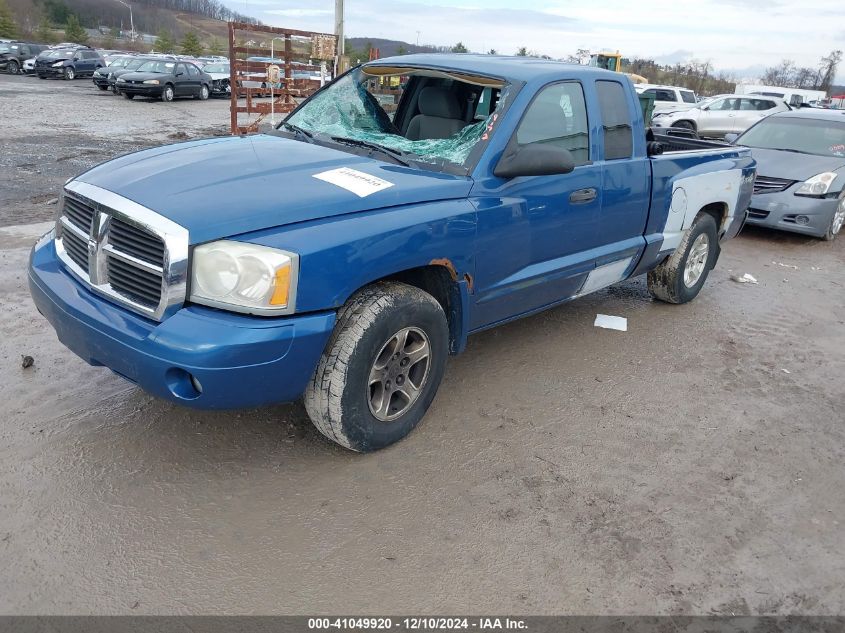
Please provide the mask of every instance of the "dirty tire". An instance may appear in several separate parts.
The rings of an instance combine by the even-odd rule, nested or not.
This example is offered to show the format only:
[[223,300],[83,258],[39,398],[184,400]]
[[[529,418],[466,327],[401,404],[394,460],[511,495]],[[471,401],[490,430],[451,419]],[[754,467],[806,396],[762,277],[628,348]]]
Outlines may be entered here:
[[175,95],[173,86],[167,83],[162,91],[161,100],[165,102],[173,102]]
[[199,92],[196,97],[196,99],[201,100],[208,100],[210,93],[208,86],[203,83]]
[[133,94],[122,92],[124,93],[121,93],[125,99],[131,100],[133,99],[135,95]]
[[19,74],[20,70],[20,65],[18,61],[13,59],[8,62],[7,67],[7,73],[13,75]]
[[[443,309],[432,296],[412,286],[396,282],[378,282],[359,291],[340,309],[334,331],[305,393],[304,404],[311,420],[321,433],[336,443],[357,452],[369,452],[383,448],[403,438],[411,432],[421,420],[434,398],[442,378],[448,353],[448,325]],[[427,335],[430,346],[430,363],[427,376],[416,400],[397,418],[388,422],[379,421],[370,410],[369,376],[377,357],[385,345],[398,331],[409,327],[419,329]]]
[[104,91],[108,90],[109,88],[108,86],[98,85],[99,90]]
[[[714,265],[719,250],[716,221],[709,213],[700,213],[684,236],[680,244],[673,254],[656,268],[648,273],[647,280],[648,290],[654,298],[668,303],[681,304],[688,302],[696,297],[705,283],[709,272]],[[706,234],[709,240],[709,250],[706,263],[700,277],[694,285],[689,288],[684,281],[684,273],[692,246],[696,240],[702,233]]]
[[840,196],[840,200],[836,210],[831,220],[831,222],[822,238],[827,241],[834,241],[845,223],[845,191]]
[[75,78],[75,70],[71,67],[67,67],[65,70],[64,76],[65,80],[74,80]]

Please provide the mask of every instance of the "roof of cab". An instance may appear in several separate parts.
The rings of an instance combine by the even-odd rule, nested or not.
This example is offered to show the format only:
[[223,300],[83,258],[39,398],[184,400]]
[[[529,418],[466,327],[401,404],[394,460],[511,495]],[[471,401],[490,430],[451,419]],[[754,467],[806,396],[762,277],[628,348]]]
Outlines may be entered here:
[[409,66],[442,70],[449,70],[469,74],[476,74],[526,82],[537,80],[553,80],[564,76],[589,76],[609,75],[618,79],[621,74],[593,67],[537,58],[518,56],[504,56],[477,54],[411,54],[378,59],[364,64],[364,66]]

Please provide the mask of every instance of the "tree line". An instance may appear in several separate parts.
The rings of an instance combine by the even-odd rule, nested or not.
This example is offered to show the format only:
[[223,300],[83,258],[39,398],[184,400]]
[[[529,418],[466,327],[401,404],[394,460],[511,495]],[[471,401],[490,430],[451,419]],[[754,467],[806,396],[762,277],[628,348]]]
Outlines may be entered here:
[[843,57],[843,51],[835,50],[828,55],[821,58],[817,67],[798,67],[793,60],[783,60],[777,65],[766,69],[761,79],[762,83],[768,85],[803,89],[820,90],[827,92],[831,90],[839,66]]

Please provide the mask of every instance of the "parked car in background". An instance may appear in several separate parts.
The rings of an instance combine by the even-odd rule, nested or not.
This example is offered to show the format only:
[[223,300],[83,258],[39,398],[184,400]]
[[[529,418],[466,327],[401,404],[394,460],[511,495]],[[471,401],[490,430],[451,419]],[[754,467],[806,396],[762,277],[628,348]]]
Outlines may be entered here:
[[734,93],[738,94],[753,95],[771,97],[784,101],[792,107],[801,107],[801,105],[809,102],[826,98],[826,92],[821,90],[816,90],[752,84],[738,84]]
[[46,45],[23,42],[11,42],[7,43],[0,43],[0,71],[4,71],[10,74],[19,74],[25,61],[30,58],[39,54],[47,48]]
[[772,114],[790,110],[786,103],[779,99],[748,95],[722,95],[700,102],[690,109],[665,111],[655,115],[652,120],[652,126],[656,128],[682,128],[694,131],[701,137],[722,138],[727,134],[733,133],[740,134],[761,119]]
[[117,82],[117,78],[130,72],[134,72],[144,64],[149,61],[161,60],[163,58],[156,56],[132,56],[113,60],[112,64],[95,72],[93,79],[94,83],[102,90],[111,89],[113,93],[118,94]]
[[669,111],[679,111],[689,109],[696,106],[697,100],[695,93],[691,90],[672,86],[648,84],[636,84],[635,89],[639,94],[654,95],[654,113]]
[[194,64],[189,62],[156,59],[145,62],[134,71],[123,74],[116,79],[117,90],[128,100],[138,96],[157,98],[170,103],[176,98],[189,96],[206,101],[210,95],[212,79]]
[[35,71],[35,67],[36,57],[32,57],[32,58],[25,60],[22,66],[22,72],[26,75],[34,75]]
[[87,47],[53,47],[41,53],[36,59],[35,72],[41,80],[50,77],[61,78],[72,80],[78,77],[93,76],[97,69],[106,66],[105,62],[101,56],[95,49]]
[[211,89],[211,95],[228,95],[231,93],[230,78],[230,63],[213,62],[207,64],[202,67],[203,72],[207,73],[212,78]]
[[759,166],[747,222],[776,229],[806,234],[832,241],[845,225],[845,113],[821,109],[802,108],[794,111],[776,114],[761,121],[737,138],[729,137],[735,144],[750,147]]

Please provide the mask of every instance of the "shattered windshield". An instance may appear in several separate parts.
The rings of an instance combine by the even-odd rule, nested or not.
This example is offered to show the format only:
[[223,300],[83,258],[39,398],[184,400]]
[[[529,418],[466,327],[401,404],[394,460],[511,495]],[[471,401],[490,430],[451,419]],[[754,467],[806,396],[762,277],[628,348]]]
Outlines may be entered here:
[[281,129],[296,127],[318,140],[329,139],[343,144],[361,147],[380,147],[414,162],[436,164],[451,163],[462,167],[479,141],[487,139],[498,116],[497,108],[504,85],[502,81],[485,79],[488,85],[459,79],[442,72],[419,69],[397,69],[396,74],[381,74],[375,77],[358,67],[317,94],[286,120]]

